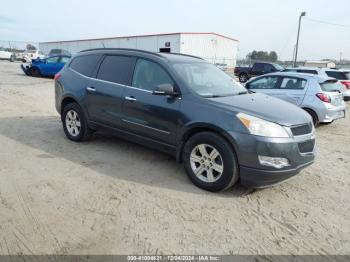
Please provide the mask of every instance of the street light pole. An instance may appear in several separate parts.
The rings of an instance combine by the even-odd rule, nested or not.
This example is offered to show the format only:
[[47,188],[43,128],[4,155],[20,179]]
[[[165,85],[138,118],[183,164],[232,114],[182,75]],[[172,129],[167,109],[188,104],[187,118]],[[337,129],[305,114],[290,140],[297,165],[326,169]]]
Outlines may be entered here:
[[298,50],[299,42],[300,29],[301,25],[301,21],[302,17],[304,17],[306,14],[306,12],[302,12],[299,18],[298,32],[297,37],[296,49],[295,52],[294,67],[296,67],[297,63]]

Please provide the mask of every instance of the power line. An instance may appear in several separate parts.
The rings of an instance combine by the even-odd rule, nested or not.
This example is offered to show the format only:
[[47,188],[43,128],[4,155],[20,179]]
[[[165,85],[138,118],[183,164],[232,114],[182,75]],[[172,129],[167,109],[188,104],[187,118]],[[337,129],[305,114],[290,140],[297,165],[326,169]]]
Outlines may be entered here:
[[325,21],[315,19],[307,18],[303,18],[309,21],[311,21],[317,23],[325,24],[329,25],[342,27],[345,28],[350,28],[350,25],[339,24]]

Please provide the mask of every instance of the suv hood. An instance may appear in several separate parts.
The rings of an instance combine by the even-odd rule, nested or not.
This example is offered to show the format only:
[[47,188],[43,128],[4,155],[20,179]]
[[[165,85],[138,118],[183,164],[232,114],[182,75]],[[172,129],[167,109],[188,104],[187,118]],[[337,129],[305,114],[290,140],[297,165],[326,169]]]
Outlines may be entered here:
[[249,94],[232,96],[226,97],[210,98],[208,99],[212,101],[227,109],[252,115],[268,121],[276,123],[285,126],[291,126],[300,125],[312,122],[311,118],[307,112],[296,106],[290,103],[273,97],[257,93],[253,94]]

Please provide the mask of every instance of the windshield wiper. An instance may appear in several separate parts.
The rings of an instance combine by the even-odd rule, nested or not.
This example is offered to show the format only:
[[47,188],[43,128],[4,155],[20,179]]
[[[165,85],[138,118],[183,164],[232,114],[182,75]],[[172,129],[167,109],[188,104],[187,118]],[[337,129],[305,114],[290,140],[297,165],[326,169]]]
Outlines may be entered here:
[[238,93],[238,95],[242,95],[250,93],[247,91],[242,91]]

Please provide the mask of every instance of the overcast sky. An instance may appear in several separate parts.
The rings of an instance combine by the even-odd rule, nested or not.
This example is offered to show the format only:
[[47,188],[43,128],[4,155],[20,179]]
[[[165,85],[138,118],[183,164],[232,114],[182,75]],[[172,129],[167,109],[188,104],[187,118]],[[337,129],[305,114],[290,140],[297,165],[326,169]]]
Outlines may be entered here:
[[[246,54],[254,49],[270,51],[275,50],[282,59],[291,59],[296,40],[298,17],[301,11],[306,11],[307,15],[302,24],[299,57],[303,59],[339,58],[341,51],[344,58],[350,59],[350,0],[246,0],[178,0],[174,1],[156,0],[49,0],[24,1],[16,0],[7,1],[2,0],[0,6],[0,40],[35,41],[50,41],[146,34],[178,32],[215,32],[239,39],[239,58],[243,58]],[[325,21],[339,26],[315,22],[309,19]]]

